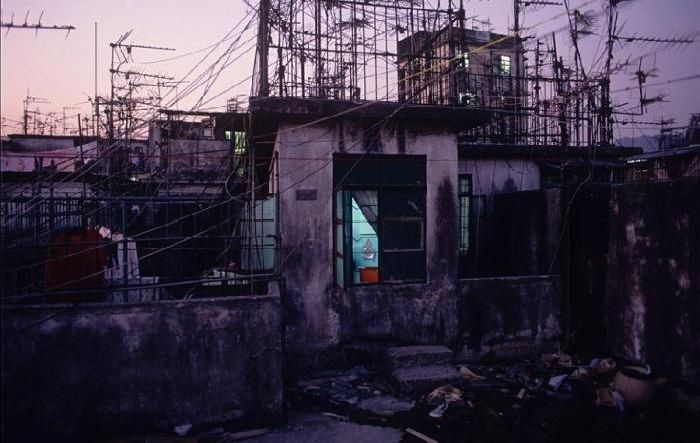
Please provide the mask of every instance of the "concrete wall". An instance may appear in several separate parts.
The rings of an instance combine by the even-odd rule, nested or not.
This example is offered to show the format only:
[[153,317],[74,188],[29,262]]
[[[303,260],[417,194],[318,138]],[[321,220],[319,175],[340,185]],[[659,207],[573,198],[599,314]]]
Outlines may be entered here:
[[492,195],[497,193],[536,190],[540,189],[540,169],[536,162],[524,159],[461,159],[459,163],[459,174],[472,174],[473,195]]
[[416,344],[433,344],[437,343],[452,344],[457,340],[458,324],[458,302],[454,285],[436,284],[418,284],[358,286],[346,290],[336,289],[333,295],[341,301],[340,311],[341,335],[343,341],[373,342],[381,341]]
[[[403,340],[428,341],[442,335],[449,336],[456,333],[456,321],[443,320],[445,333],[437,334],[434,326],[423,323],[433,321],[438,314],[426,311],[445,312],[456,305],[457,243],[457,138],[455,133],[426,127],[405,131],[396,125],[381,126],[382,154],[426,155],[427,181],[426,248],[427,282],[408,291],[410,298],[395,295],[391,285],[373,290],[362,288],[349,288],[344,291],[335,291],[333,276],[333,216],[332,212],[333,176],[332,157],[334,153],[363,153],[363,124],[345,118],[342,122],[322,123],[297,129],[290,125],[282,124],[278,131],[275,148],[279,155],[280,220],[282,274],[286,284],[285,301],[288,341],[292,356],[328,349],[355,335],[370,334],[400,335]],[[358,319],[370,318],[381,308],[397,315],[383,314],[381,326],[353,325],[348,323],[353,316]],[[296,190],[316,190],[316,200],[296,200]],[[407,317],[413,320],[402,324]]]
[[90,183],[88,181],[84,186],[82,182],[72,181],[58,181],[54,182],[44,181],[41,185],[41,189],[38,190],[36,185],[32,186],[34,177],[27,177],[27,181],[9,182],[4,182],[8,185],[3,189],[4,195],[10,198],[19,197],[37,198],[39,195],[44,198],[48,198],[53,197],[57,198],[66,197],[82,197],[84,192],[87,197],[93,197],[94,193]]
[[469,360],[480,360],[492,358],[504,358],[535,355],[541,352],[551,351],[557,348],[561,334],[560,321],[561,298],[559,276],[526,276],[524,277],[504,277],[460,280],[460,345],[458,357]]
[[687,179],[669,182],[655,182],[614,187],[611,196],[611,222],[609,234],[608,269],[605,302],[608,342],[613,352],[626,358],[649,363],[655,371],[680,377],[700,385],[700,200],[700,179]]
[[229,156],[231,149],[231,142],[226,140],[222,141],[214,140],[205,140],[169,139],[167,147],[161,147],[161,155],[165,156],[168,160],[168,171],[192,171],[196,170],[207,171],[218,171],[222,173],[226,170],[224,165]]
[[145,304],[7,307],[3,309],[3,378],[3,428],[9,441],[35,441],[42,436],[52,436],[52,441],[69,438],[73,441],[119,433],[132,434],[156,428],[172,430],[173,425],[190,423],[194,425],[239,420],[269,421],[280,417],[282,410],[282,354],[280,309],[278,296],[261,296],[150,303]]
[[48,151],[65,149],[74,147],[78,137],[60,137],[39,136],[35,137],[29,136],[22,136],[16,137],[10,136],[13,145],[13,149],[17,151],[27,152],[40,151]]
[[483,254],[476,260],[477,277],[558,274],[558,262],[555,257],[561,229],[560,189],[508,193],[501,193],[493,196],[481,221],[480,234],[482,241],[479,246]]

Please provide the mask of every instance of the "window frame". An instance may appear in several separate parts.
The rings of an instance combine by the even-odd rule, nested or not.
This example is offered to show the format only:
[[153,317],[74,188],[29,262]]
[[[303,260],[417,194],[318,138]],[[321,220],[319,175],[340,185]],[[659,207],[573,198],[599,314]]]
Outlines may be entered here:
[[470,70],[470,51],[467,49],[457,49],[456,52],[456,56],[459,67],[465,70]]
[[476,94],[470,91],[466,92],[458,92],[458,103],[462,106],[471,107],[478,106],[478,99]]
[[378,223],[381,228],[381,235],[377,237],[380,239],[385,237],[386,226],[386,222],[394,223],[401,222],[416,222],[420,223],[420,248],[394,248],[388,249],[384,246],[380,246],[380,252],[396,253],[397,252],[425,252],[425,248],[426,244],[425,239],[426,234],[425,223],[425,219],[420,217],[396,217],[392,216],[388,217],[382,217],[378,216]]
[[[509,55],[504,54],[500,54],[499,57],[499,70],[502,75],[507,76],[511,76],[512,74],[512,57]],[[507,65],[507,70],[503,67]]]
[[[458,174],[458,207],[459,215],[458,224],[459,230],[458,249],[459,255],[463,257],[469,255],[472,249],[473,235],[473,226],[472,219],[474,192],[473,191],[473,181],[472,174]],[[467,237],[466,248],[463,248],[463,237],[464,229],[463,222],[466,216],[467,227],[466,228]],[[466,215],[463,212],[462,198],[468,197],[468,206],[466,209]],[[465,180],[468,184],[468,192],[462,192],[461,180]]]
[[[333,236],[332,265],[334,286],[342,288],[402,284],[425,283],[427,279],[427,179],[421,184],[394,184],[378,183],[374,185],[345,183],[339,183],[333,190],[333,206],[332,210],[333,224]],[[344,193],[352,191],[377,191],[377,199],[377,266],[379,277],[377,282],[363,283],[355,283],[352,269],[352,252],[348,253],[348,236],[352,237],[352,232],[347,232],[347,220],[337,218],[338,212],[339,195],[341,204],[346,204]],[[385,221],[419,221],[421,225],[421,248],[399,249],[384,250],[384,237]],[[382,202],[386,201],[385,192],[400,190],[413,190],[421,195],[423,202],[423,216],[393,216],[385,217],[382,208]],[[387,280],[384,272],[385,256],[398,253],[421,253],[420,265],[422,269],[421,275],[416,278],[397,280]],[[392,162],[403,158],[422,162],[424,169],[427,165],[425,156],[401,155],[365,155],[364,160]],[[350,160],[363,161],[363,156],[346,155],[334,155],[334,160]],[[338,223],[342,226],[342,251],[338,251]],[[338,266],[338,259],[343,259],[342,272],[342,281],[339,281]],[[347,216],[344,209],[341,216]]]

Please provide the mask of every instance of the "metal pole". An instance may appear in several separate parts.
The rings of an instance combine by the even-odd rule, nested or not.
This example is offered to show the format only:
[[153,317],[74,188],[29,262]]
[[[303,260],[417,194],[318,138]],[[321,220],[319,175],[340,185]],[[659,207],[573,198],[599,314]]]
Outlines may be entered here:
[[514,119],[515,123],[514,126],[515,137],[514,141],[518,141],[521,127],[520,104],[520,97],[521,93],[520,80],[521,73],[520,60],[520,27],[519,23],[520,7],[520,0],[514,0],[514,49],[515,85],[515,108],[516,114]]
[[321,43],[321,0],[316,0],[314,14],[315,20],[315,40],[316,70],[315,75],[316,77],[317,97],[321,98],[325,98],[325,94],[322,93],[322,83],[323,69]]
[[259,14],[258,43],[257,41],[259,57],[259,88],[258,95],[264,97],[269,95],[268,61],[269,29],[269,18],[270,0],[260,0]]
[[99,128],[97,124],[99,117],[99,102],[97,94],[98,94],[98,76],[97,72],[98,68],[98,24],[96,21],[94,24],[94,88],[95,110],[93,117],[93,135],[99,138]]
[[24,135],[28,135],[28,104],[29,98],[27,94],[27,97],[24,102],[24,108],[23,125],[23,129]]
[[[121,205],[122,213],[122,224],[123,246],[122,256],[123,262],[123,282],[124,286],[128,286],[128,270],[129,266],[128,253],[127,228],[127,221],[126,210],[127,200],[123,200]],[[127,293],[128,292],[124,291],[124,298],[127,299]]]

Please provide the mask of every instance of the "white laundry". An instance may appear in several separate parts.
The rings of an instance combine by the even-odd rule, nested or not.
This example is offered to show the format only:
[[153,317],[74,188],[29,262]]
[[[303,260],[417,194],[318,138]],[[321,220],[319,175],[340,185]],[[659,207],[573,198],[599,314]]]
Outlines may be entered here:
[[[116,247],[107,248],[112,252],[109,257],[105,277],[108,281],[111,280],[123,279],[126,273],[128,279],[132,279],[139,278],[139,263],[136,242],[128,236],[125,243],[123,234],[112,234],[111,239],[112,242],[117,242]],[[124,249],[126,242],[127,252],[126,262],[125,264]]]

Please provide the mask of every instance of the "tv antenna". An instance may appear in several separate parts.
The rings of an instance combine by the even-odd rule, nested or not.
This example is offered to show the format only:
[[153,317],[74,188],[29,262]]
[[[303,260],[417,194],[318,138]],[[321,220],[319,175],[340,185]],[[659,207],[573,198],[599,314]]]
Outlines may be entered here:
[[30,23],[28,22],[30,11],[27,12],[23,23],[14,23],[14,11],[9,22],[0,22],[0,27],[8,29],[7,30],[5,35],[6,37],[11,29],[16,29],[35,30],[35,38],[38,34],[39,30],[66,30],[66,39],[70,32],[76,29],[73,25],[45,25],[41,23],[44,13],[43,9],[36,23]]

